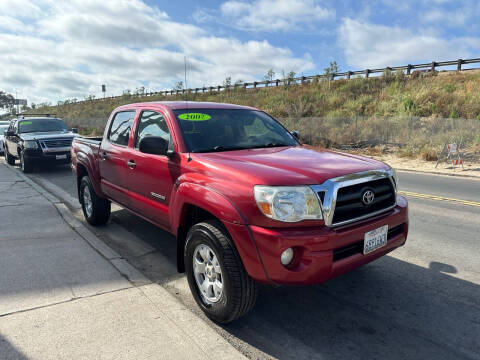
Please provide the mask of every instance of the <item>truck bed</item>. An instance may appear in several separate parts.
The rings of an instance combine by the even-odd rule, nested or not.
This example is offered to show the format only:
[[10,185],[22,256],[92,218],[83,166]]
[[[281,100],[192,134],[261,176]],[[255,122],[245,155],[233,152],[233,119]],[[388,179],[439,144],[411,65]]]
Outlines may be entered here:
[[75,138],[75,141],[82,143],[89,144],[100,144],[102,140],[102,139],[101,135],[100,137],[79,137]]

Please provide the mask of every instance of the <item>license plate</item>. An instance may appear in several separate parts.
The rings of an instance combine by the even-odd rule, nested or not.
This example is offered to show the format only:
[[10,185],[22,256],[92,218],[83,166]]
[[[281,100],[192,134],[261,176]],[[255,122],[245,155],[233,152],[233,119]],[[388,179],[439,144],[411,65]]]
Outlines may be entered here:
[[59,160],[68,158],[67,157],[67,155],[65,154],[61,155],[56,155],[56,159]]
[[388,225],[386,225],[381,227],[365,233],[364,240],[364,247],[363,254],[367,254],[373,251],[386,245],[387,243]]

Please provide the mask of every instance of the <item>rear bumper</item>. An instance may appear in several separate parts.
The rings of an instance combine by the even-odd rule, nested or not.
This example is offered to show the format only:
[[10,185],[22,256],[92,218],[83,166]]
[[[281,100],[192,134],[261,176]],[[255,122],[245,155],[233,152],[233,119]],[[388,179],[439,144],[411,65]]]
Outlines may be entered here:
[[[392,211],[365,221],[338,228],[319,227],[313,228],[303,228],[275,229],[250,226],[249,232],[255,243],[265,274],[261,275],[258,269],[258,265],[248,264],[249,259],[244,259],[245,266],[250,275],[259,281],[283,284],[312,284],[325,282],[334,277],[345,273],[374,260],[405,244],[408,232],[408,206],[405,198],[398,196],[397,205]],[[388,224],[389,234],[387,245],[364,256],[363,252],[364,233]],[[286,268],[280,262],[280,253],[292,246],[295,250],[295,258],[292,268]],[[249,271],[250,266],[257,270],[253,272]]]

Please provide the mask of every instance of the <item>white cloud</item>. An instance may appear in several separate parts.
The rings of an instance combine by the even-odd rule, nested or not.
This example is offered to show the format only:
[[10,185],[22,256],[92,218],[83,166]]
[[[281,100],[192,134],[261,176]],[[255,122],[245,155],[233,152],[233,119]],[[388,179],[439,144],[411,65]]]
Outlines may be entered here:
[[448,39],[425,33],[419,30],[415,31],[397,27],[391,27],[362,22],[346,18],[342,23],[339,29],[339,45],[343,50],[348,64],[357,68],[368,68],[401,65],[418,61],[451,60],[453,58],[467,58],[480,50],[480,40],[476,38],[458,38]]
[[[235,80],[240,78],[247,81],[261,77],[271,66],[279,73],[282,69],[299,72],[311,70],[314,66],[309,56],[297,57],[287,48],[276,47],[265,41],[246,41],[209,35],[202,27],[176,22],[170,19],[166,13],[157,8],[148,6],[140,0],[105,0],[101,2],[90,0],[74,0],[67,2],[45,0],[39,5],[41,16],[28,18],[28,31],[20,31],[23,15],[19,15],[17,10],[10,12],[7,32],[0,31],[0,62],[2,66],[0,73],[0,83],[3,91],[12,92],[19,91],[19,97],[27,97],[30,102],[56,101],[75,97],[81,99],[90,94],[100,95],[100,84],[107,84],[107,94],[119,94],[126,89],[134,90],[144,85],[148,90],[169,89],[175,82],[183,79],[184,55],[188,60],[188,85],[194,87],[219,84],[228,76]],[[21,0],[27,8],[35,9],[40,2]]]
[[35,2],[28,0],[0,0],[0,14],[5,15],[14,16],[24,18],[28,18],[37,17],[41,15],[41,11],[40,4],[44,4],[46,2],[41,0]]
[[0,30],[4,30],[12,32],[27,32],[32,30],[32,28],[21,21],[13,17],[4,15],[0,15]]
[[335,11],[319,5],[317,0],[255,0],[251,2],[246,2],[234,0],[230,0],[222,4],[220,9],[223,16],[233,25],[242,29],[254,31],[269,31],[269,32],[294,30],[306,26],[311,26],[319,21],[327,21],[335,18]]

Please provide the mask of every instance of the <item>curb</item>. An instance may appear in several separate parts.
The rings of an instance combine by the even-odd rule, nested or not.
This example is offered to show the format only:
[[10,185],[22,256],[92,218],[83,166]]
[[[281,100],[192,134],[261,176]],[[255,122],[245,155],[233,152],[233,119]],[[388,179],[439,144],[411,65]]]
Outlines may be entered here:
[[480,177],[472,175],[466,174],[444,173],[436,171],[425,171],[409,169],[400,168],[394,167],[395,171],[408,172],[422,174],[437,175],[454,177],[458,178],[462,178],[475,179],[480,180]]

